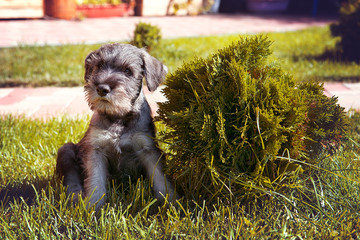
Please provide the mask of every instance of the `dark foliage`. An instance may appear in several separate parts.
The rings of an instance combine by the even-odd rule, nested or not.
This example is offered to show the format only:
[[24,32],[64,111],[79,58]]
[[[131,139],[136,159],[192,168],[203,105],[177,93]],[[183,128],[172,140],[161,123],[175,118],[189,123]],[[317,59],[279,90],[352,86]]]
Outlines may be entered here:
[[337,49],[341,54],[342,58],[345,60],[356,61],[360,61],[360,4],[360,0],[351,0],[342,6],[340,10],[340,17],[337,23],[331,24],[331,31],[333,36],[339,36],[340,40],[337,45]]

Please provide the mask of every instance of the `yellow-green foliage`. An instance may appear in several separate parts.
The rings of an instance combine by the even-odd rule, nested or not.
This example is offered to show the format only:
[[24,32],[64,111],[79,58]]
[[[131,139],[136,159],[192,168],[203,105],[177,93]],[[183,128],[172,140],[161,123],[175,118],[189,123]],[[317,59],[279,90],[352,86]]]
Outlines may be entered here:
[[161,32],[161,31],[157,26],[142,22],[140,22],[135,27],[133,39],[131,43],[132,44],[140,48],[146,47],[149,51],[150,50],[156,46],[160,41],[162,37]]
[[[251,185],[271,187],[274,182],[283,181],[285,175],[292,175],[301,171],[301,166],[288,159],[292,157],[305,162],[314,151],[322,152],[326,149],[307,138],[315,129],[323,134],[315,141],[322,141],[325,136],[329,138],[327,126],[317,119],[318,115],[309,115],[309,111],[315,104],[317,114],[324,107],[317,105],[324,96],[321,85],[310,83],[299,85],[290,75],[285,73],[277,66],[266,61],[271,52],[269,48],[271,43],[265,36],[256,36],[241,39],[237,42],[204,59],[199,58],[185,64],[167,78],[167,87],[163,90],[169,101],[160,104],[159,119],[173,130],[163,134],[163,139],[174,142],[169,146],[174,154],[168,166],[169,174],[173,175],[186,194],[191,193],[195,199],[240,196],[245,188],[252,189]],[[343,109],[336,104],[336,98],[325,104],[328,108],[334,107],[338,110],[335,127],[337,131],[338,145],[345,126],[341,120],[345,119]],[[330,111],[325,114],[332,116],[334,112]]]

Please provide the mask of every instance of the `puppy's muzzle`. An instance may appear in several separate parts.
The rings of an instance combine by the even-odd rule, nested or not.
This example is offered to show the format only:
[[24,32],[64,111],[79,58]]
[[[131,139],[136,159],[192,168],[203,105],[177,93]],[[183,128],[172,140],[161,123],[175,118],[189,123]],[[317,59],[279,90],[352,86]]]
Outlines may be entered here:
[[105,84],[101,84],[96,87],[96,91],[99,96],[104,97],[109,93],[110,93],[111,89],[109,85]]

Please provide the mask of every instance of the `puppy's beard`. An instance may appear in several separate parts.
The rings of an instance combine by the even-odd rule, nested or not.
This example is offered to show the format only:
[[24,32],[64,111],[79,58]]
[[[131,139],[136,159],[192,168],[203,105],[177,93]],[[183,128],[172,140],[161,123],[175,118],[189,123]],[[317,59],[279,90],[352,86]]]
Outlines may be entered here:
[[115,89],[103,97],[97,94],[96,90],[87,88],[85,88],[86,93],[86,97],[91,110],[96,111],[103,114],[114,116],[124,116],[132,110],[131,100],[127,98],[125,93],[119,89]]

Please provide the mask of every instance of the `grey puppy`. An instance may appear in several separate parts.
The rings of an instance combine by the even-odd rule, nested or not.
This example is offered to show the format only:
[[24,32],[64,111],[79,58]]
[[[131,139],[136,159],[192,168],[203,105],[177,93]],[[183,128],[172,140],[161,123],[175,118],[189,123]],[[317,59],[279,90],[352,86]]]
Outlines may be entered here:
[[161,200],[167,195],[172,201],[174,197],[174,189],[163,173],[161,165],[163,154],[154,140],[155,130],[151,115],[151,110],[142,90],[144,77],[149,91],[154,91],[164,79],[167,72],[166,66],[143,50],[128,44],[108,44],[89,54],[85,60],[85,92],[88,103],[93,112],[89,127],[81,141],[77,144],[69,143],[62,146],[58,152],[56,170],[57,175],[62,178],[68,194],[74,193],[74,199],[77,200],[78,194],[83,192],[89,199],[90,206],[97,203],[95,209],[98,210],[105,202],[106,185],[109,176],[114,174],[123,177],[138,177],[144,172],[149,179],[154,191],[155,197]]

